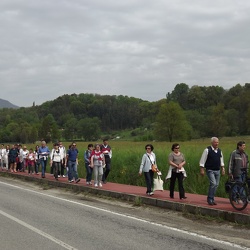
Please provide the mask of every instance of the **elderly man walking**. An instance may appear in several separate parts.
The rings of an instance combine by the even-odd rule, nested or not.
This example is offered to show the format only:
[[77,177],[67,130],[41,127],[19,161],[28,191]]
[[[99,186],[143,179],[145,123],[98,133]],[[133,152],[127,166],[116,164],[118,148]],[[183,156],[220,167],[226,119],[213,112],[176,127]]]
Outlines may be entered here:
[[209,180],[209,188],[208,192],[207,201],[209,205],[217,205],[217,204],[214,199],[219,183],[220,179],[220,168],[222,171],[222,175],[224,175],[225,174],[224,163],[223,155],[221,149],[218,148],[219,143],[219,139],[216,137],[212,137],[211,140],[211,146],[209,146],[204,150],[199,163],[200,167],[200,173],[203,177],[205,173],[205,169],[206,169],[206,173]]

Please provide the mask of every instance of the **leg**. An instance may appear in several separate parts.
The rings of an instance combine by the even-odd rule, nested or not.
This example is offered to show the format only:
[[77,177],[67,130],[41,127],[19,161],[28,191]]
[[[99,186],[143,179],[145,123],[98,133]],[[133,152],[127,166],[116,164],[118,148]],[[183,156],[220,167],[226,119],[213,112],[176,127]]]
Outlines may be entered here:
[[219,184],[220,174],[220,170],[216,171],[212,170],[206,170],[207,176],[209,180],[209,188],[207,200],[210,205],[213,205],[214,201],[214,197],[216,193],[217,188]]
[[98,186],[98,166],[94,165],[93,172],[94,170],[94,182],[95,186]]
[[104,183],[108,182],[107,181],[107,178],[111,169],[111,162],[109,161],[107,162],[106,163],[105,171],[102,177],[103,184]]
[[103,175],[103,168],[104,167],[100,166],[98,168],[98,184],[101,188],[102,187],[102,183],[101,182]]
[[151,178],[150,172],[144,172],[145,179],[147,187],[147,189],[146,193],[149,194],[152,192],[151,189],[152,191]]
[[177,174],[178,182],[179,194],[179,198],[181,199],[185,197],[185,191],[183,185],[183,181],[184,177],[183,173],[179,173]]
[[173,171],[172,172],[170,180],[170,197],[173,198],[174,198],[174,192],[175,182],[177,177],[177,173]]

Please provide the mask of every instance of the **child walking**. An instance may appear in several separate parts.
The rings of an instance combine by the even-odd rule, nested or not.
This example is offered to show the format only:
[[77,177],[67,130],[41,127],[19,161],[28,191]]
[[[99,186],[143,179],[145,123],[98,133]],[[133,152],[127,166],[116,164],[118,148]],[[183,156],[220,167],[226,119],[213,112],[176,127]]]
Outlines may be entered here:
[[28,160],[28,165],[27,163],[28,167],[28,174],[30,175],[31,173],[34,174],[35,158],[35,155],[32,148],[30,148],[28,155],[26,160]]

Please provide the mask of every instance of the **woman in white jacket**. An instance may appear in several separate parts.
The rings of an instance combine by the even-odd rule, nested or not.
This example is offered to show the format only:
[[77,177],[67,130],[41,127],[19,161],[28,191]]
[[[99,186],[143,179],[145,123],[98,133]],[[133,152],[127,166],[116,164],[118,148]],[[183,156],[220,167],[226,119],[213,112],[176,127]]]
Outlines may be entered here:
[[146,194],[150,196],[153,195],[153,179],[154,173],[152,170],[152,164],[156,164],[156,157],[154,153],[153,152],[154,147],[150,144],[145,145],[146,153],[143,155],[139,171],[139,175],[142,175],[142,171],[144,173],[145,181],[146,181],[147,189]]

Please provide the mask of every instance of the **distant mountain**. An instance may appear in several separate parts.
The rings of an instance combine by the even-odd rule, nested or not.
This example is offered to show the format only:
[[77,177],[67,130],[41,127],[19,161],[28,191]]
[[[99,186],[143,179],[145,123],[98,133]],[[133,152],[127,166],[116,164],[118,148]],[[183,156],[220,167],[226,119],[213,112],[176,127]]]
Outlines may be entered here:
[[19,107],[13,104],[6,100],[0,98],[0,108],[11,108],[15,109],[19,108]]

